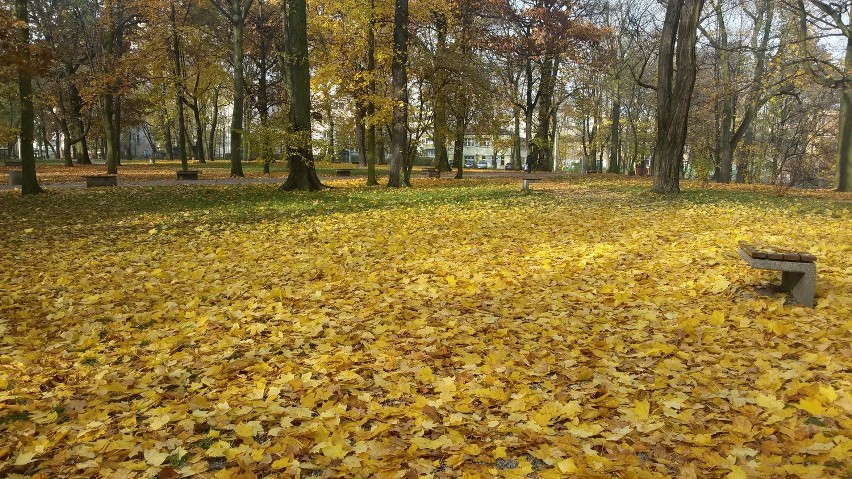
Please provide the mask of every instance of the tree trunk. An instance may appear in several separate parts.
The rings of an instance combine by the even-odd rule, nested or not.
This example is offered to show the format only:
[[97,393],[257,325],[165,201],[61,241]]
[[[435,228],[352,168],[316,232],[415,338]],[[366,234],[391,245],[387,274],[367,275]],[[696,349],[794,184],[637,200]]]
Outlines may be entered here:
[[374,75],[375,71],[375,26],[376,22],[375,13],[375,0],[370,0],[370,14],[367,35],[367,48],[366,55],[367,71],[370,79],[367,87],[370,97],[367,103],[367,110],[368,122],[366,134],[366,144],[367,186],[373,186],[378,185],[376,174],[376,155],[377,153],[375,116],[375,105],[373,99],[376,92],[376,84]]
[[[658,65],[657,104],[657,134],[654,152],[654,177],[653,192],[660,194],[680,193],[679,182],[687,131],[688,114],[697,70],[695,48],[697,40],[697,27],[704,0],[670,0],[668,4],[660,42]],[[678,70],[675,74],[675,57]]]
[[359,155],[359,166],[366,166],[366,137],[365,124],[366,110],[363,102],[361,98],[357,98],[355,102],[355,107],[356,145]]
[[[20,118],[20,158],[22,166],[22,195],[38,194],[43,191],[38,182],[36,172],[35,157],[33,148],[34,134],[34,110],[32,98],[32,83],[31,74],[25,70],[29,67],[28,62],[22,62],[18,67],[19,100],[21,113]],[[30,40],[28,7],[28,0],[16,0],[16,18],[20,23],[18,27],[18,40],[21,46],[27,48]]]
[[406,157],[408,144],[407,135],[408,100],[407,83],[407,66],[408,56],[407,52],[408,34],[408,0],[395,0],[394,30],[393,34],[394,48],[392,63],[392,97],[394,101],[392,110],[391,153],[388,187],[403,187],[403,170],[407,164]]
[[75,144],[78,164],[90,165],[91,163],[88,146],[87,131],[82,119],[82,100],[80,96],[79,91],[75,84],[72,82],[69,88],[70,112],[72,119],[72,125],[74,125],[74,135],[81,139]]
[[512,146],[512,151],[511,160],[513,169],[518,170],[521,168],[521,148],[520,125],[520,112],[519,108],[515,107],[513,108],[514,124],[514,132]]
[[[448,127],[447,116],[447,95],[446,90],[443,86],[446,80],[446,73],[436,74],[435,84],[433,88],[434,115],[433,134],[433,146],[435,153],[434,166],[439,172],[447,172],[451,171],[449,164],[447,146]],[[447,52],[447,18],[442,12],[435,13],[435,19],[437,40],[435,58],[435,71],[439,72],[438,66]]]
[[204,127],[201,116],[201,108],[198,102],[198,96],[194,96],[193,101],[193,111],[196,133],[196,138],[195,149],[197,162],[205,165],[204,144]]
[[215,136],[218,122],[219,108],[218,102],[219,98],[219,87],[218,85],[214,88],[213,109],[208,144],[207,155],[211,161],[215,159]]
[[[234,69],[233,88],[233,98],[234,102],[231,126],[231,161],[230,176],[235,177],[244,177],[242,165],[242,155],[243,143],[242,138],[244,114],[244,47],[243,36],[245,15],[240,11],[232,18],[233,42],[233,65]],[[236,1],[236,10],[240,10],[240,4]]]
[[464,153],[465,129],[464,115],[457,115],[456,120],[456,127],[454,145],[454,162],[457,168],[457,172],[454,178],[457,179],[463,179],[464,163]]
[[556,71],[559,61],[554,55],[546,55],[541,65],[538,108],[538,118],[535,136],[532,147],[533,151],[531,155],[536,159],[532,167],[537,170],[548,171],[553,163],[552,158],[552,140],[550,136],[553,100],[556,82]]
[[608,172],[611,173],[621,173],[620,154],[620,126],[621,106],[620,101],[618,98],[618,92],[612,104],[611,122],[610,147],[609,165]]
[[310,70],[308,57],[307,21],[305,0],[292,0],[288,9],[283,1],[282,8],[284,24],[287,31],[287,68],[289,72],[291,96],[289,114],[294,140],[288,144],[288,154],[289,174],[287,180],[280,188],[285,191],[299,190],[306,191],[316,191],[324,188],[316,173],[313,156],[311,138],[311,125]]
[[[843,192],[852,192],[852,81],[846,81],[842,89],[840,110],[839,117],[839,130],[838,134],[839,142],[837,166],[837,170],[838,174],[837,179],[838,183],[837,190]],[[852,72],[852,35],[847,38],[845,58],[845,72]]]

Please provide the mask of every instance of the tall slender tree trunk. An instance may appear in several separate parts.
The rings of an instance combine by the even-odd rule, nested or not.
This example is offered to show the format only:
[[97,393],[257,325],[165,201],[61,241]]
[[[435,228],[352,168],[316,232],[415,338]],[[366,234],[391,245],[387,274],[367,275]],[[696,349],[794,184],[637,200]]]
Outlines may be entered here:
[[74,125],[74,135],[81,139],[75,145],[77,156],[77,164],[91,165],[91,160],[88,145],[87,131],[83,121],[82,104],[82,100],[80,96],[79,91],[75,84],[72,81],[69,87],[70,112],[72,119],[72,125]]
[[657,96],[657,134],[653,158],[654,176],[653,192],[660,194],[680,193],[679,182],[687,131],[688,114],[697,71],[695,47],[697,40],[697,28],[704,0],[669,0],[664,21],[659,50]]
[[366,132],[366,144],[367,186],[373,186],[378,185],[376,174],[377,150],[375,111],[374,97],[376,93],[375,68],[375,29],[376,25],[375,8],[375,0],[369,0],[370,14],[367,35],[366,67],[369,77],[368,88],[369,99],[367,102],[367,114],[368,120]]
[[170,4],[170,16],[172,35],[172,49],[174,68],[174,82],[176,101],[178,132],[178,144],[180,148],[180,154],[181,168],[184,172],[188,170],[188,162],[186,146],[186,127],[184,111],[185,92],[185,79],[182,72],[180,42],[177,29],[175,4],[173,0]]
[[316,191],[324,188],[316,173],[312,150],[311,127],[310,68],[308,58],[307,19],[305,0],[292,0],[288,8],[282,1],[282,13],[284,13],[284,24],[287,31],[287,67],[291,84],[290,89],[291,94],[290,98],[289,117],[292,128],[292,135],[296,139],[288,144],[288,156],[289,174],[287,180],[280,188],[285,191],[299,190],[308,191]]
[[395,0],[394,31],[393,35],[394,43],[394,52],[392,62],[392,96],[394,101],[392,110],[391,153],[388,186],[393,187],[403,186],[403,169],[407,165],[406,156],[408,143],[407,138],[408,97],[407,84],[407,67],[408,55],[407,51],[408,37],[408,0]]
[[104,153],[108,174],[117,174],[118,158],[120,146],[116,144],[114,132],[115,128],[114,121],[114,96],[110,93],[105,93],[101,95],[101,115],[102,125],[104,132]]
[[613,101],[612,107],[611,118],[610,149],[608,173],[617,173],[621,172],[620,151],[620,129],[621,105],[618,96],[618,92],[616,92],[616,97]]
[[[18,67],[19,100],[21,113],[20,118],[20,158],[22,166],[22,195],[38,194],[43,191],[38,182],[36,172],[35,158],[33,146],[34,136],[34,110],[32,98],[32,82],[31,75],[27,70],[30,62],[21,62]],[[25,48],[29,45],[30,40],[28,6],[27,0],[16,0],[16,18],[20,23],[17,29],[19,43]]]
[[218,85],[214,87],[214,94],[212,108],[213,108],[210,129],[210,133],[207,144],[207,156],[212,162],[215,158],[215,137],[218,124],[219,108],[218,104],[220,92],[220,88]]
[[204,125],[201,116],[201,108],[198,102],[198,96],[193,97],[193,111],[196,133],[196,141],[195,148],[197,161],[201,164],[205,164],[206,163],[204,151]]
[[[449,164],[447,146],[448,127],[447,106],[447,93],[443,85],[447,80],[445,73],[439,73],[435,80],[436,85],[433,86],[434,118],[433,146],[435,153],[434,167],[440,172],[451,171]],[[441,71],[436,67],[440,65],[447,53],[447,20],[443,12],[434,13],[437,33],[437,44],[435,56],[436,71]]]
[[[234,101],[231,128],[231,166],[230,173],[232,177],[244,177],[242,163],[244,107],[245,100],[244,91],[245,86],[244,71],[244,41],[243,36],[245,15],[241,12],[232,18],[233,42],[233,65],[234,69],[233,88]],[[240,10],[239,1],[232,0],[232,3],[236,3],[236,10]]]
[[456,126],[453,152],[454,164],[456,165],[457,171],[453,179],[463,179],[464,167],[464,146],[466,130],[465,125],[466,123],[464,115],[456,114]]

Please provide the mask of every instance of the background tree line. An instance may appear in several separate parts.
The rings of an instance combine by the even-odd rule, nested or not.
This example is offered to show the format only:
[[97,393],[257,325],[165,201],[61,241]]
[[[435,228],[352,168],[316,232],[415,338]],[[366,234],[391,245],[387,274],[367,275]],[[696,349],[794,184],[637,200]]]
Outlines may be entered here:
[[[286,188],[315,189],[321,187],[313,167],[314,155],[331,160],[343,149],[357,149],[371,185],[378,183],[375,165],[390,161],[390,186],[407,185],[420,146],[431,140],[435,167],[464,176],[464,138],[474,135],[492,141],[494,156],[506,154],[515,168],[552,169],[556,160],[573,159],[585,171],[656,175],[655,191],[677,191],[680,177],[719,181],[817,184],[833,176],[839,190],[850,191],[852,34],[849,3],[806,0],[673,0],[663,4],[642,0],[430,0],[118,0],[2,0],[3,56],[0,69],[0,142],[9,156],[21,153],[18,139],[30,133],[41,156],[61,158],[68,167],[102,157],[112,174],[130,153],[128,145],[140,132],[168,158],[201,163],[227,157],[233,176],[242,176],[243,158],[261,161],[268,173],[271,162],[287,159],[292,176]],[[23,124],[31,116],[31,134]]]

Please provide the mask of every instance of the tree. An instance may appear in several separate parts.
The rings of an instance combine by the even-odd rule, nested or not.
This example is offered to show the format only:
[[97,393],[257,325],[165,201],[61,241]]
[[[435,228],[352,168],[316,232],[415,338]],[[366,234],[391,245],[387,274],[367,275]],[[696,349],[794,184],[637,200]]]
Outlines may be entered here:
[[[245,76],[244,58],[245,54],[244,47],[244,32],[245,20],[254,0],[210,0],[214,7],[227,19],[231,26],[232,40],[233,96],[233,108],[231,128],[231,177],[243,177],[242,159],[243,139]],[[300,1],[304,4],[304,0],[296,0]],[[282,1],[282,9],[285,2]]]
[[659,47],[657,93],[657,133],[653,160],[654,174],[653,192],[660,194],[680,193],[679,182],[687,132],[687,123],[697,68],[695,47],[697,42],[697,29],[704,0],[668,0]]
[[17,28],[18,32],[18,39],[19,55],[17,63],[20,107],[21,112],[20,119],[20,156],[22,167],[22,195],[38,194],[43,191],[37,180],[33,146],[34,136],[34,122],[32,81],[30,69],[30,64],[33,59],[29,50],[30,46],[30,40],[28,6],[28,0],[16,0],[16,18],[19,23]]
[[390,162],[388,186],[393,187],[399,187],[403,185],[403,169],[407,164],[407,158],[408,142],[407,138],[408,122],[408,101],[407,78],[408,44],[408,0],[395,0],[394,31],[394,48],[392,68],[392,85],[393,109],[391,129],[391,158]]
[[288,153],[289,175],[281,190],[288,191],[296,190],[311,191],[321,190],[323,186],[316,173],[312,150],[311,127],[310,70],[308,55],[307,20],[305,0],[291,0],[281,3],[282,14],[287,31],[286,52],[288,75],[290,82],[290,97],[289,118],[291,126]]
[[[820,0],[807,0],[812,9],[807,9],[804,0],[797,0],[795,11],[798,18],[798,31],[801,47],[806,55],[806,67],[810,75],[823,86],[839,89],[840,93],[840,105],[838,139],[837,176],[837,190],[843,192],[852,192],[852,9],[848,2],[826,3]],[[830,62],[814,56],[808,50],[813,41],[810,37],[810,31],[816,29],[829,29],[838,30],[845,39],[845,52],[843,65],[839,67]],[[844,13],[848,19],[843,19]]]

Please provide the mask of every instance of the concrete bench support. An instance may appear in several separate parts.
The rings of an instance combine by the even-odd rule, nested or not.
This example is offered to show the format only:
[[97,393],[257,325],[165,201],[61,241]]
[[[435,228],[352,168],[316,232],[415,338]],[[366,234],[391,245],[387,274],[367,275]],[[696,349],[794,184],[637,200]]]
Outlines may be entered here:
[[741,248],[737,248],[739,254],[752,268],[782,271],[782,277],[781,288],[786,291],[790,292],[793,298],[797,303],[809,307],[814,307],[814,303],[816,276],[816,264],[812,262],[804,262],[762,259],[753,258],[745,251]]
[[437,169],[433,168],[423,168],[421,172],[422,175],[427,177],[428,178],[437,178],[439,177],[439,173]]
[[11,186],[22,186],[23,181],[22,172],[21,170],[10,170],[8,173],[8,184]]
[[521,191],[525,192],[529,191],[530,185],[531,183],[538,182],[542,180],[541,178],[523,178],[521,181]]
[[82,177],[85,179],[87,188],[98,187],[117,186],[117,175],[88,175]]
[[351,176],[352,169],[336,169],[336,176]]

